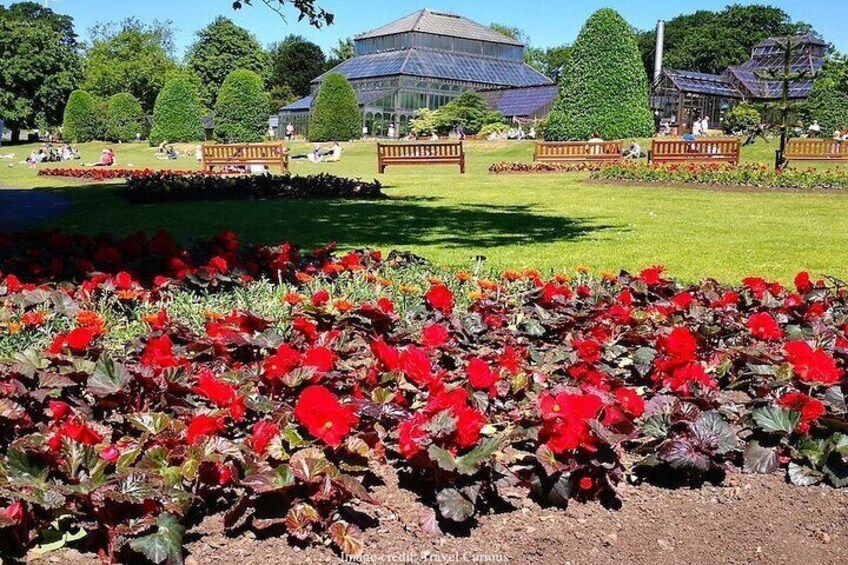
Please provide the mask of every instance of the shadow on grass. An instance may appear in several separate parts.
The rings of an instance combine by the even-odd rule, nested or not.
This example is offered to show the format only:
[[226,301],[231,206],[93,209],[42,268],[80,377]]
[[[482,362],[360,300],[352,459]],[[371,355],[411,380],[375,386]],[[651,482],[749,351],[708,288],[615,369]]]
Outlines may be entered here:
[[432,197],[392,198],[382,201],[312,200],[274,201],[246,201],[242,200],[131,205],[119,197],[120,187],[93,186],[59,190],[73,201],[70,214],[54,224],[65,231],[125,233],[140,230],[148,232],[165,229],[182,238],[206,236],[230,228],[244,240],[271,243],[289,241],[308,247],[335,241],[342,246],[392,247],[419,245],[435,245],[447,248],[475,247],[480,248],[577,240],[598,231],[617,229],[612,226],[599,224],[596,218],[561,217],[539,214],[531,205],[500,205],[440,203],[443,199]]

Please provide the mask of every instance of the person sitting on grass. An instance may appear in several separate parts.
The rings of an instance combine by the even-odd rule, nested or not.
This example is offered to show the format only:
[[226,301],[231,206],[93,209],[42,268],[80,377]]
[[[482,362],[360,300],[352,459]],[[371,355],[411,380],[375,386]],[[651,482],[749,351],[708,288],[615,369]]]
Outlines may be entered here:
[[342,148],[338,142],[333,142],[333,144],[331,145],[329,153],[325,155],[324,162],[329,163],[335,163],[340,161],[342,153]]
[[640,158],[642,154],[640,146],[635,139],[633,139],[627,151],[624,155],[624,159],[636,159]]
[[323,162],[325,156],[330,154],[332,151],[326,151],[322,150],[319,144],[315,144],[312,151],[307,154],[301,154],[295,155],[290,158],[293,160],[309,160],[310,162],[317,163]]
[[102,151],[100,161],[96,163],[93,163],[87,166],[102,167],[108,167],[114,165],[115,161],[115,155],[112,149],[109,148]]

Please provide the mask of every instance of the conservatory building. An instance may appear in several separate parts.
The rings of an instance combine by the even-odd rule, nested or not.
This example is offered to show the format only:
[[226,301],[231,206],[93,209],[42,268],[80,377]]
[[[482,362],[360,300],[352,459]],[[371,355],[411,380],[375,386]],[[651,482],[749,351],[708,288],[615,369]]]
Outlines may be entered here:
[[[667,122],[681,134],[690,131],[694,120],[710,117],[710,123],[719,128],[724,112],[742,100],[767,104],[779,101],[782,96],[782,83],[764,78],[772,72],[781,72],[785,66],[783,46],[788,38],[774,37],[762,41],[754,46],[749,60],[739,65],[729,67],[721,74],[711,74],[682,70],[664,70],[654,83],[651,94],[651,104],[659,119]],[[827,44],[813,35],[794,36],[790,40],[795,47],[789,65],[792,72],[804,71],[807,77],[790,83],[789,98],[794,101],[802,101],[808,97],[813,87],[813,76],[821,69]]]
[[393,124],[396,136],[407,134],[409,121],[420,108],[438,109],[464,91],[551,86],[552,81],[524,63],[524,45],[509,37],[458,15],[424,9],[354,38],[355,55],[312,81],[311,95],[279,109],[278,135],[283,136],[287,124],[292,123],[297,135],[306,135],[314,97],[323,78],[330,72],[340,73],[351,82],[361,111],[363,131],[369,135],[385,136]]

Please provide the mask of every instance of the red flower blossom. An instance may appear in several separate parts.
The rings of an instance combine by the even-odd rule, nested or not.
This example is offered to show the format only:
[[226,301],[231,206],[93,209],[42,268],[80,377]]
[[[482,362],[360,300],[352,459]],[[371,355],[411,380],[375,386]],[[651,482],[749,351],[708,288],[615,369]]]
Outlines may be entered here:
[[328,372],[333,369],[336,359],[335,354],[328,347],[319,346],[307,350],[303,356],[303,365],[314,369],[317,375],[323,374]]
[[634,418],[640,417],[644,411],[644,399],[634,390],[626,387],[616,388],[613,394],[619,406],[625,413]]
[[479,390],[489,390],[499,379],[498,373],[492,370],[488,364],[484,360],[475,357],[470,360],[466,369],[469,382],[474,389]]
[[836,365],[836,361],[821,349],[813,349],[806,341],[793,341],[785,344],[784,348],[786,358],[793,367],[796,376],[804,383],[815,385],[832,385],[837,383],[842,379],[843,371]]
[[173,353],[173,345],[168,335],[161,335],[163,336],[151,338],[147,343],[140,359],[140,363],[145,366],[161,369],[176,367],[180,363]]
[[600,360],[601,356],[601,347],[599,343],[590,339],[576,339],[573,343],[578,356],[582,362],[592,364]]
[[201,414],[192,418],[186,429],[186,440],[189,445],[193,445],[203,438],[216,434],[221,428],[221,423],[218,419],[208,415]]
[[454,302],[454,297],[452,292],[446,287],[440,284],[433,284],[425,295],[425,299],[429,307],[442,313],[448,315],[452,313]]
[[747,321],[746,326],[753,337],[767,341],[776,341],[782,339],[783,335],[783,331],[773,316],[765,312],[752,314]]
[[282,344],[277,350],[275,354],[266,358],[263,364],[263,374],[266,378],[275,379],[283,377],[300,364],[301,360],[300,353],[287,344]]
[[388,314],[393,314],[395,311],[394,305],[391,300],[385,297],[380,297],[382,298],[377,299],[376,303],[378,307],[383,313]]
[[59,435],[85,445],[95,445],[99,443],[103,440],[103,436],[91,428],[83,422],[75,420],[71,420],[64,423],[59,430]]
[[51,418],[55,421],[61,420],[65,418],[71,411],[70,405],[63,401],[49,400],[48,403],[48,409],[51,415]]
[[778,399],[778,405],[797,412],[801,415],[801,419],[800,423],[808,424],[817,420],[825,414],[825,408],[822,402],[816,399],[811,398],[805,394],[800,392],[787,392]]
[[794,284],[799,294],[806,294],[810,292],[813,287],[810,279],[809,272],[803,271],[798,273],[794,279]]
[[319,290],[312,295],[311,299],[311,304],[315,307],[321,307],[327,304],[330,298],[329,293],[325,290]]
[[401,364],[399,351],[395,348],[390,346],[383,341],[378,339],[372,342],[370,346],[371,352],[379,362],[383,365],[386,370],[391,372],[400,370]]
[[665,270],[665,267],[661,266],[654,266],[642,270],[637,277],[648,285],[657,285],[665,283],[665,279],[663,279],[662,274]]
[[693,391],[693,386],[699,386],[705,389],[715,389],[717,385],[714,380],[709,377],[699,363],[695,362],[689,362],[672,370],[670,375],[666,375],[663,379],[663,386],[674,392],[684,394],[691,394]]
[[689,361],[695,359],[697,345],[694,337],[686,327],[677,327],[672,330],[670,334],[666,337],[662,346],[666,354],[675,359],[681,361]]
[[255,423],[252,428],[250,444],[256,454],[262,455],[266,452],[269,444],[278,435],[279,431],[278,426],[263,420]]
[[6,521],[15,526],[19,525],[23,522],[24,514],[24,506],[22,502],[18,500],[3,509],[1,514]]
[[447,342],[448,338],[448,331],[443,325],[437,324],[430,324],[423,328],[421,343],[423,347],[431,349],[439,348]]
[[90,328],[80,327],[70,331],[65,338],[66,345],[73,351],[78,353],[86,350],[91,343],[94,337],[94,333]]
[[337,397],[327,389],[321,386],[313,385],[303,390],[297,400],[293,413],[296,420],[307,429],[310,434],[331,446],[337,446],[341,444],[343,439],[350,433],[351,429],[358,421],[351,407],[340,404]]
[[112,464],[116,463],[120,455],[119,450],[114,446],[110,445],[106,447],[98,454],[99,458]]
[[423,442],[429,437],[422,427],[429,421],[428,415],[422,412],[416,412],[413,417],[401,423],[398,428],[398,449],[401,455],[408,460],[421,451]]
[[429,386],[434,383],[434,379],[431,362],[425,351],[414,346],[409,346],[400,353],[400,364],[403,371],[414,383],[420,386]]

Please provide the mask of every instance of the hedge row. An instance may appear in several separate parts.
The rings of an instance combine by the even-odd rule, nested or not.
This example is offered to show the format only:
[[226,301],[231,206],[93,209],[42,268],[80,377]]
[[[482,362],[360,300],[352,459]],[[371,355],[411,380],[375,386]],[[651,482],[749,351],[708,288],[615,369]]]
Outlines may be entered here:
[[200,174],[190,175],[177,175],[169,173],[156,173],[147,175],[134,175],[128,178],[123,194],[130,202],[141,203],[179,201],[249,199],[255,200],[276,199],[381,199],[386,198],[379,181],[368,182],[325,174],[304,176],[274,175],[224,177]]

